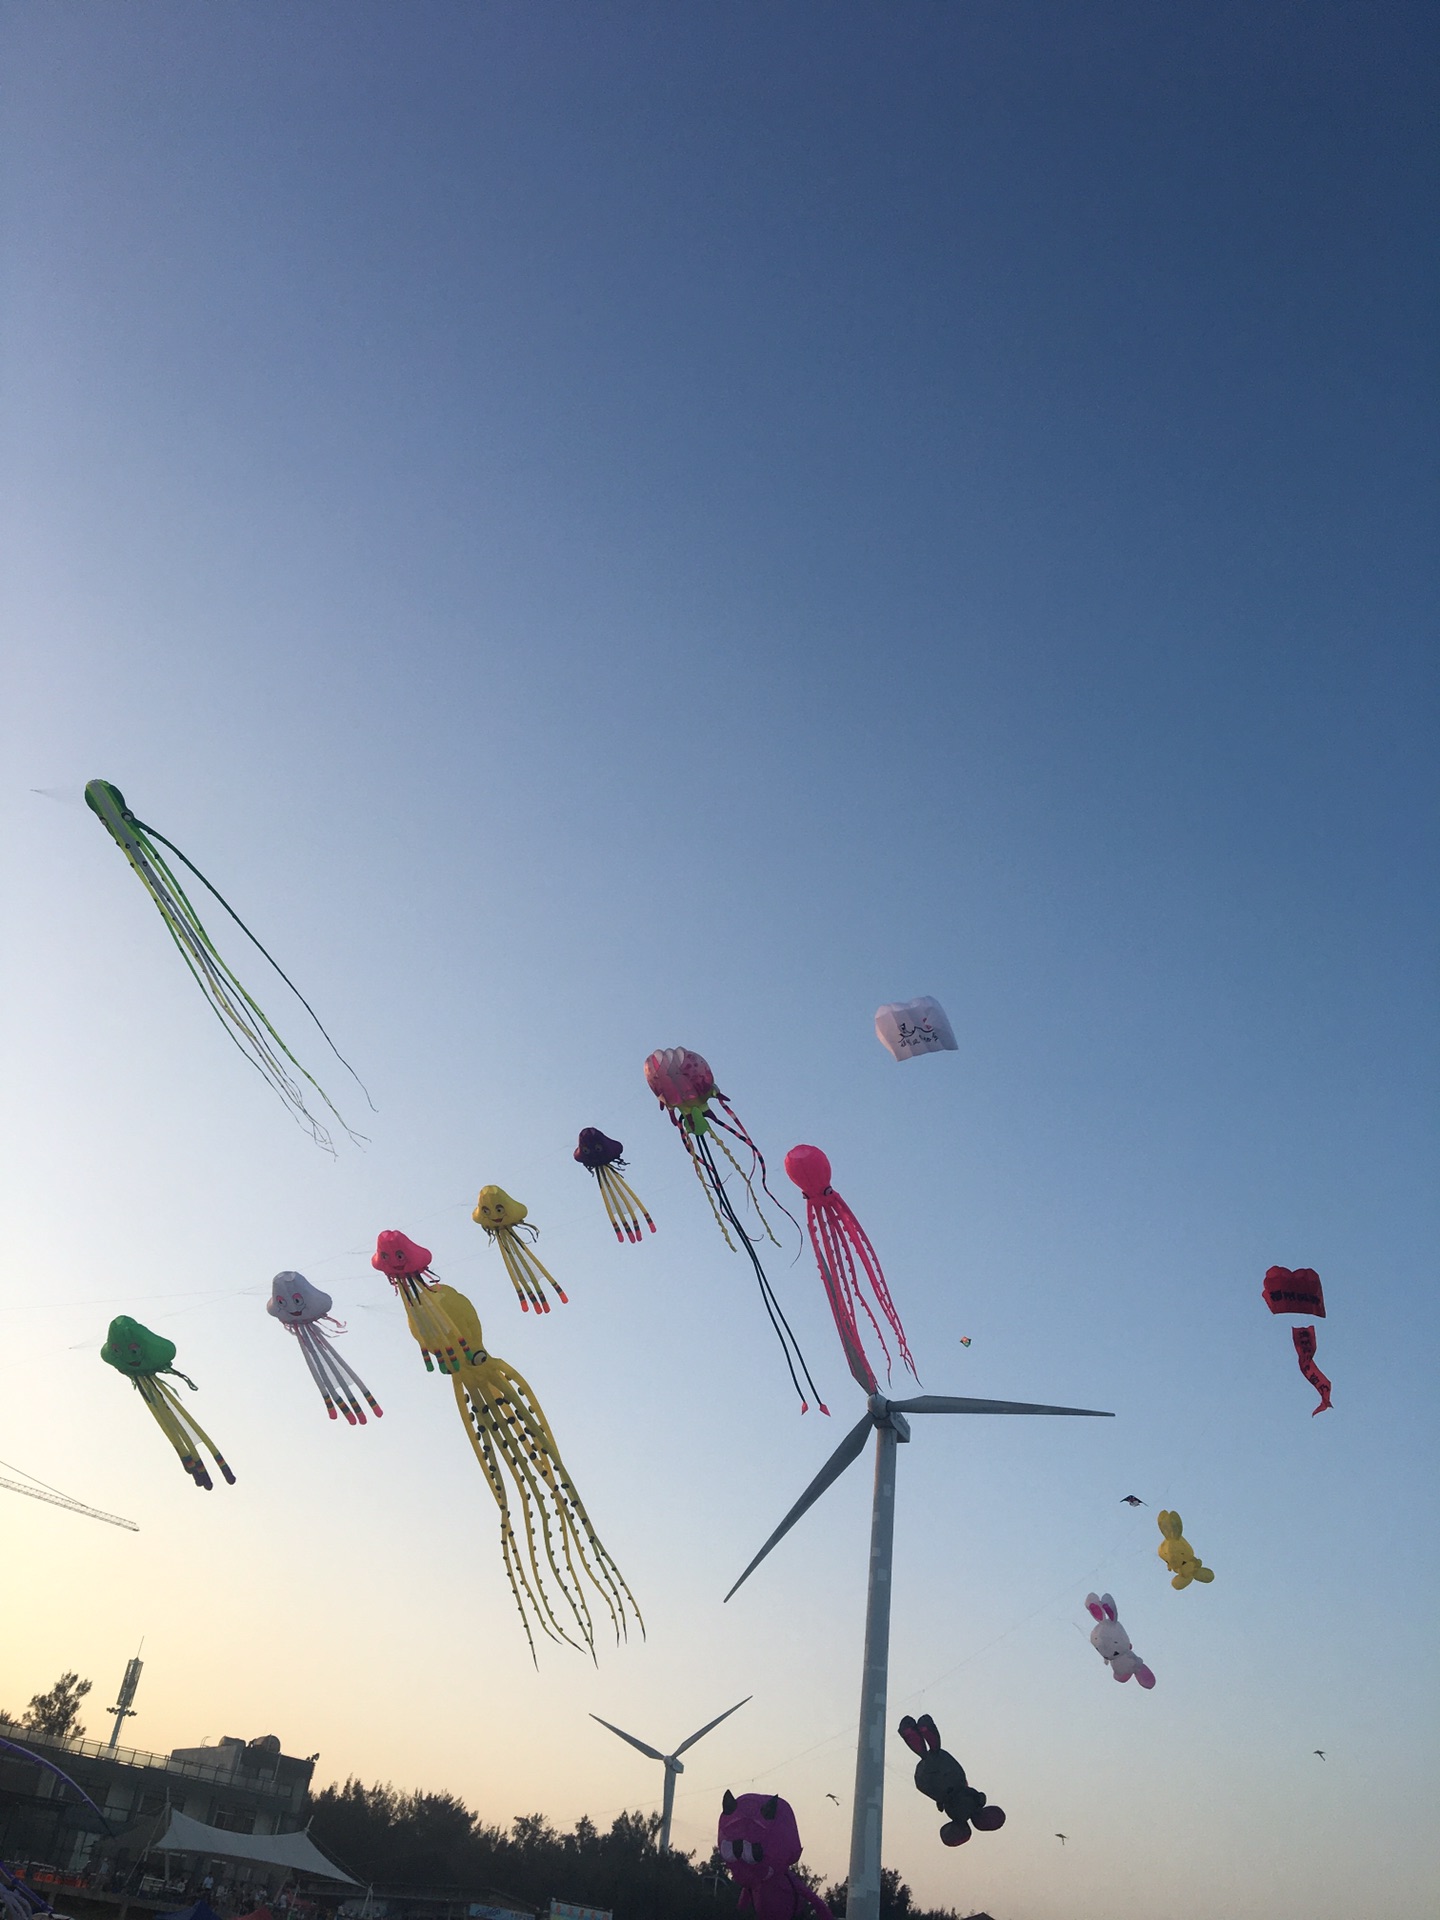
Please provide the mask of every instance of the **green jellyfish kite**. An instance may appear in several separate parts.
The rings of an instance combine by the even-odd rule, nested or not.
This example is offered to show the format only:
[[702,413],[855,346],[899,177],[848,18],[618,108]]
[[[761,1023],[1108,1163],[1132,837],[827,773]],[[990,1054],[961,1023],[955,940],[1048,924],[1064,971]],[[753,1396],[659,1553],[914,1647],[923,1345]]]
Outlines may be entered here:
[[209,1452],[226,1483],[233,1485],[236,1477],[214,1444],[160,1374],[171,1374],[195,1391],[195,1383],[173,1366],[177,1354],[174,1343],[124,1314],[113,1319],[100,1358],[130,1379],[180,1460],[184,1469],[198,1487],[210,1491],[214,1486],[203,1460],[202,1449]]
[[327,1128],[306,1105],[305,1081],[353,1141],[365,1138],[350,1128],[323,1089],[296,1057],[220,953],[160,848],[166,848],[210,892],[305,1008],[337,1059],[365,1090],[300,991],[213,885],[173,843],[133,814],[117,786],[96,778],[85,785],[85,801],[106,828],[147,890],[193,978],[200,986],[231,1039],[319,1146],[333,1153],[333,1141]]

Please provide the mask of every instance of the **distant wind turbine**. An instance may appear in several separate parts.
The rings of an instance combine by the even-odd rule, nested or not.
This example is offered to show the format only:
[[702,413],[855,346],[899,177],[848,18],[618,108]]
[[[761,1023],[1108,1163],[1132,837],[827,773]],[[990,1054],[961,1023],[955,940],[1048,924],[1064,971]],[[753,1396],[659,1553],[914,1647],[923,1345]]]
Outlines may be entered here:
[[1094,1410],[925,1394],[904,1401],[890,1401],[877,1392],[869,1396],[866,1414],[844,1439],[725,1596],[727,1601],[790,1529],[861,1454],[873,1429],[876,1443],[868,1590],[847,1901],[847,1920],[879,1920],[890,1614],[897,1445],[911,1438],[906,1414],[953,1413],[1114,1417]]
[[677,1746],[672,1754],[666,1755],[597,1715],[589,1716],[648,1757],[660,1761],[665,1769],[661,1823],[658,1843],[660,1852],[669,1852],[670,1836],[676,1777],[685,1770],[679,1757],[754,1696],[747,1697],[702,1727]]

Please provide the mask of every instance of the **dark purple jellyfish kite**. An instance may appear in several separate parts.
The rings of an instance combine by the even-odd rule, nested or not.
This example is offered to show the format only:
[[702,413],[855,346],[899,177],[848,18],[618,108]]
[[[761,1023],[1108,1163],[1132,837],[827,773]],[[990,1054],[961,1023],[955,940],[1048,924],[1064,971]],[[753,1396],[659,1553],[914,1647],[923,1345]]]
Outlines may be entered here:
[[623,1157],[623,1143],[606,1135],[598,1128],[586,1127],[580,1131],[573,1158],[595,1177],[611,1225],[619,1243],[639,1243],[642,1238],[640,1224],[641,1218],[652,1234],[656,1231],[654,1222],[638,1196],[622,1176],[628,1165]]

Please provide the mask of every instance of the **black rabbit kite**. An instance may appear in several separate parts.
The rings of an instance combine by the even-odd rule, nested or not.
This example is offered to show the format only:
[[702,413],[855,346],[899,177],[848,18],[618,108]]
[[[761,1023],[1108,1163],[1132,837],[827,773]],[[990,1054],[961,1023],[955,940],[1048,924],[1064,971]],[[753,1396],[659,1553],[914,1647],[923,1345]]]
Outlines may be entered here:
[[898,1730],[903,1740],[920,1758],[914,1773],[916,1789],[933,1800],[948,1818],[939,1835],[946,1846],[958,1846],[970,1840],[972,1825],[980,1831],[993,1831],[1004,1825],[1006,1816],[1002,1808],[987,1803],[985,1794],[970,1786],[961,1763],[942,1748],[938,1729],[928,1713],[917,1720],[908,1715],[900,1721]]

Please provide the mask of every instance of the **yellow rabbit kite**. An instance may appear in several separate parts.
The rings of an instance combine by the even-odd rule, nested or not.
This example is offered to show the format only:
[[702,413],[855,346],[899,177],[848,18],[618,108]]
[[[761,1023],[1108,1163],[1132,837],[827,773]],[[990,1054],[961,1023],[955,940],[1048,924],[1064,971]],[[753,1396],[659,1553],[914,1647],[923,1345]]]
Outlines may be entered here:
[[1214,1572],[1203,1565],[1183,1534],[1181,1517],[1177,1511],[1161,1510],[1157,1516],[1160,1531],[1164,1537],[1157,1551],[1159,1556],[1172,1573],[1172,1588],[1182,1590],[1194,1580],[1206,1585],[1214,1580]]

